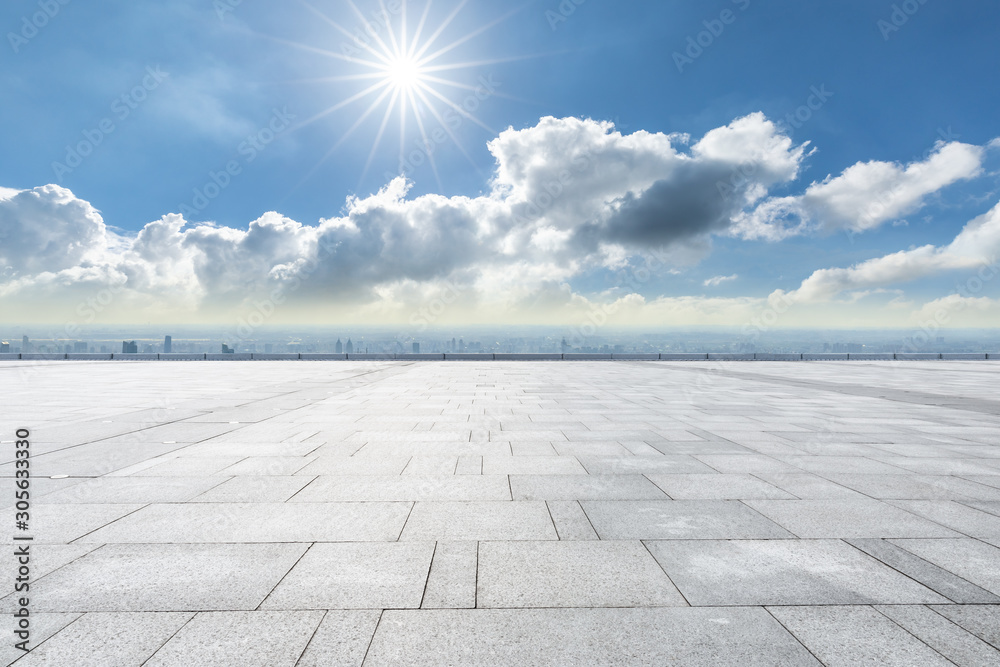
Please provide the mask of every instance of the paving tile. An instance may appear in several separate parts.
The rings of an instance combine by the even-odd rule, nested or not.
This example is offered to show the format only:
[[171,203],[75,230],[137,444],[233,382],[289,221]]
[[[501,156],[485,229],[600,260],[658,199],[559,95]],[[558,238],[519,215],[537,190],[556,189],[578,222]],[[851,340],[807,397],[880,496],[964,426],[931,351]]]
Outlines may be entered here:
[[220,470],[218,474],[232,476],[267,476],[271,475],[280,476],[293,475],[312,462],[318,457],[284,456],[249,456],[234,464]]
[[142,508],[142,504],[36,504],[31,509],[31,525],[35,544],[63,544],[73,541],[134,512]]
[[860,604],[914,604],[946,601],[940,595],[839,540],[737,540],[727,541],[705,540],[647,541],[650,551],[692,606]]
[[903,501],[889,501],[893,505],[937,523],[970,537],[993,538],[1000,538],[1000,517],[971,507],[966,503],[959,503],[952,501],[929,501],[911,500]]
[[875,608],[956,665],[965,666],[986,666],[1000,664],[1000,651],[938,614],[924,606],[879,606]]
[[655,667],[669,664],[699,666],[763,664],[779,666],[820,665],[776,620],[761,609],[741,608],[709,609],[675,608],[642,609],[562,609],[385,611],[365,662],[366,667],[390,666],[423,666],[434,662],[453,665],[492,667],[497,664],[536,667],[555,665],[629,665]]
[[746,504],[772,520],[800,538],[859,538],[882,537],[956,537],[956,532],[881,501],[844,499],[846,500],[746,500]]
[[560,540],[595,540],[600,539],[578,501],[547,501],[546,504]]
[[618,500],[663,499],[667,497],[657,486],[644,476],[636,474],[629,475],[510,475],[510,487],[514,500]]
[[[286,544],[260,544],[195,545],[185,544],[106,545],[32,583],[32,611],[45,612],[223,610],[248,610],[256,607],[305,551],[306,545]],[[13,608],[14,593],[0,600],[0,609],[8,611]]]
[[411,503],[366,503],[195,503],[147,506],[122,520],[86,535],[79,541],[87,543],[206,543],[352,541],[361,540],[384,541],[397,539],[409,512]]
[[738,499],[795,499],[797,497],[755,477],[745,474],[694,474],[647,475],[649,479],[672,498],[678,500],[717,499],[721,500]]
[[864,664],[906,667],[917,665],[946,667],[952,663],[898,625],[870,607],[858,606],[847,607],[829,606],[825,607],[773,607],[768,610],[815,656],[830,667],[851,667]]
[[810,473],[756,473],[755,476],[787,492],[800,499],[807,500],[853,498],[863,498],[862,494],[826,479]]
[[[27,649],[34,649],[40,645],[79,617],[80,613],[31,613],[30,620],[29,639],[26,645]],[[15,645],[24,640],[13,633],[16,629],[11,623],[11,634],[7,640],[0,645],[0,664],[9,665],[25,656],[25,651]]]
[[659,456],[599,457],[580,457],[580,461],[589,474],[598,475],[647,474],[653,473],[672,474],[714,473],[717,471],[691,456],[681,455],[665,455]]
[[379,610],[331,610],[326,613],[296,667],[361,667],[381,615]]
[[426,609],[445,608],[453,609],[466,608],[476,608],[476,584],[478,572],[478,557],[479,543],[470,541],[461,542],[449,541],[441,541],[436,544],[431,567],[423,597],[421,607]]
[[753,454],[719,455],[702,455],[698,454],[693,457],[720,473],[783,473],[802,472],[799,468],[769,456]]
[[526,542],[484,542],[480,544],[477,607],[482,608],[622,607],[686,606],[686,602],[641,542],[595,541]]
[[837,483],[877,499],[888,499],[967,500],[972,499],[989,500],[995,498],[1000,499],[1000,489],[996,489],[951,476],[909,475],[883,475],[831,474],[827,477]]
[[793,537],[790,533],[740,502],[711,500],[664,500],[660,501],[583,501],[581,505],[601,539],[777,539]]
[[347,609],[418,608],[421,602],[434,550],[434,542],[409,542],[405,543],[320,543],[313,545],[262,604],[260,608],[275,610],[315,609]]
[[412,457],[406,456],[379,457],[374,458],[321,456],[314,461],[298,470],[296,474],[312,476],[323,475],[400,475]]
[[493,501],[510,500],[511,496],[507,476],[489,475],[403,476],[377,477],[322,476],[317,478],[294,497],[292,502],[367,501]]
[[285,502],[313,480],[306,477],[298,476],[241,476],[229,479],[190,500],[196,503],[262,503]]
[[[1000,604],[1000,596],[995,595],[951,572],[934,564],[887,540],[877,539],[853,539],[846,542],[862,551],[957,603],[974,604]],[[904,544],[908,541],[904,540],[900,544]]]
[[245,612],[203,612],[198,614],[174,635],[145,665],[149,667],[182,667],[198,664],[239,667],[269,667],[294,666],[319,624],[324,613],[306,611],[284,612],[249,611]]
[[557,535],[545,503],[537,500],[516,502],[416,502],[401,535],[401,540],[476,540],[531,540],[558,539]]
[[482,475],[529,475],[534,474],[547,475],[574,475],[583,474],[587,472],[576,458],[569,456],[485,456],[482,462]]
[[938,540],[901,539],[892,541],[892,543],[919,557],[940,567],[996,595],[1000,595],[1000,548],[972,539],[960,539]]
[[142,665],[176,632],[194,615],[189,612],[167,613],[92,613],[84,614],[47,640],[42,643],[15,664],[24,665]]
[[207,477],[102,477],[94,479],[88,479],[67,488],[37,497],[35,503],[40,504],[135,504],[183,502],[192,498],[219,484],[223,480]]
[[930,608],[984,641],[990,644],[995,648],[1000,649],[1000,605],[935,605]]

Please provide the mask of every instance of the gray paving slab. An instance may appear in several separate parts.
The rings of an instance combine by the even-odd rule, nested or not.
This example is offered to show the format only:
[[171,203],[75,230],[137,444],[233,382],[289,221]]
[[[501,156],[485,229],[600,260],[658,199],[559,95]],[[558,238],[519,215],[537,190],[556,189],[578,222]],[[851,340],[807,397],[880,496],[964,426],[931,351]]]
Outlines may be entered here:
[[746,474],[675,474],[661,475],[651,474],[646,476],[671,498],[679,500],[684,499],[718,499],[722,500],[739,499],[797,499],[795,496],[754,476]]
[[312,546],[262,604],[260,608],[269,610],[419,608],[425,587],[434,549],[434,542],[352,543],[319,543]]
[[[237,544],[215,545],[163,544],[105,545],[32,583],[32,611],[45,612],[224,610],[248,610],[256,608],[305,551],[307,545],[289,544]],[[11,611],[16,593],[0,599],[0,610]]]
[[511,500],[508,477],[496,475],[462,475],[410,476],[320,476],[292,498],[293,502],[369,501],[492,501]]
[[953,530],[971,537],[992,538],[1000,538],[1000,516],[974,508],[966,504],[949,501],[899,500],[889,501],[894,505],[914,514],[936,522]]
[[994,647],[1000,650],[1000,605],[935,605],[930,608]]
[[934,564],[887,540],[877,539],[853,539],[846,542],[862,551],[957,603],[976,604],[1000,604],[1000,597],[964,579],[956,574]]
[[198,664],[239,667],[293,667],[320,623],[324,613],[306,611],[284,612],[246,611],[242,612],[203,612],[196,615],[165,643],[145,665],[149,667],[185,667]]
[[641,539],[772,539],[793,538],[792,534],[740,502],[713,500],[665,500],[661,501],[583,501],[581,505],[601,539]]
[[939,524],[883,502],[867,499],[839,499],[835,500],[746,500],[745,503],[800,538],[859,538],[882,537],[957,537],[957,533]]
[[574,609],[385,611],[364,664],[368,667],[391,666],[423,666],[433,662],[454,665],[492,667],[497,664],[542,667],[553,665],[609,665],[655,667],[671,664],[697,666],[764,664],[778,666],[820,665],[771,615],[759,608],[694,609],[690,608],[654,608],[646,609]]
[[876,609],[955,664],[964,667],[984,667],[1000,664],[1000,651],[925,606],[878,606]]
[[434,549],[433,560],[420,607],[427,609],[449,608],[453,609],[476,608],[476,584],[478,572],[479,543],[471,541],[439,541]]
[[545,503],[540,501],[515,502],[415,502],[400,536],[401,540],[476,540],[531,540],[558,539],[555,529]]
[[381,610],[328,610],[298,663],[298,667],[329,667],[333,665],[340,667],[361,667],[381,615]]
[[889,667],[938,666],[945,667],[953,663],[873,608],[862,606],[828,607],[773,607],[768,610],[815,656],[829,667],[854,667],[858,665],[884,665]]
[[824,478],[810,473],[756,473],[754,476],[767,482],[787,492],[800,499],[807,500],[853,498],[863,498],[862,494]]
[[143,504],[104,504],[37,504],[30,510],[31,526],[35,543],[52,544],[63,544],[68,543],[141,509]]
[[173,612],[169,613],[89,613],[81,616],[50,638],[41,643],[32,651],[15,664],[22,665],[142,665],[194,615],[189,612]]
[[[25,646],[29,649],[34,649],[81,616],[79,613],[33,613],[30,618],[30,639]],[[14,644],[22,639],[14,635],[12,625],[10,641],[6,641],[0,644],[0,664],[9,665],[20,659],[25,658],[25,651]]]
[[1000,500],[1000,490],[953,476],[941,475],[918,475],[840,474],[834,473],[826,475],[830,480],[874,498],[880,499],[935,500]]
[[121,520],[86,535],[79,540],[85,543],[202,543],[356,541],[391,541],[397,539],[411,507],[410,503],[371,503],[198,503],[149,505]]
[[560,540],[595,540],[600,539],[578,501],[547,501],[546,504]]
[[482,608],[623,607],[687,606],[686,601],[640,541],[489,542],[480,543],[477,607]]
[[945,602],[945,598],[886,565],[839,540],[671,540],[646,542],[648,548],[692,606],[863,604],[911,604]]
[[1000,595],[1000,548],[977,540],[966,539],[933,540],[907,539],[905,540],[892,540],[892,543],[919,557],[940,567],[996,595]]
[[296,474],[312,476],[323,475],[399,475],[409,462],[410,456],[396,456],[372,458],[362,457],[319,456],[316,460],[299,469]]
[[675,474],[714,473],[718,471],[691,456],[683,455],[664,455],[658,456],[598,457],[579,457],[581,464],[585,467],[587,472],[593,475],[602,474],[610,475],[631,474]]
[[137,504],[182,502],[189,500],[218,485],[222,480],[214,478],[200,477],[102,477],[84,480],[67,488],[37,497],[35,502],[39,504]]
[[220,482],[216,480],[216,485],[205,492],[191,499],[193,503],[262,503],[285,502],[313,480],[302,476],[239,476]]
[[550,500],[554,501],[567,500],[620,500],[663,499],[667,497],[664,492],[643,475],[632,474],[628,475],[510,475],[510,487],[514,500]]
[[482,474],[489,475],[546,474],[553,475],[557,474],[570,475],[583,474],[587,472],[576,458],[572,456],[483,456],[482,461]]

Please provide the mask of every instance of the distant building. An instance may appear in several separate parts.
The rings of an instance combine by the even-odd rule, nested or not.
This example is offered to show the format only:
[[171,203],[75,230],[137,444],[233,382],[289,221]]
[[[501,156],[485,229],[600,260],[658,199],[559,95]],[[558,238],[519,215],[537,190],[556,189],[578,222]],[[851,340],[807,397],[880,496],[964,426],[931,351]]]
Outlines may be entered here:
[[72,353],[74,347],[68,344],[64,346],[64,350],[66,354]]
[[413,342],[412,345],[412,351],[415,355],[420,353],[420,343],[418,342]]
[[138,354],[138,346],[136,341],[123,341],[122,346],[122,354]]
[[562,337],[561,344],[561,352],[566,354],[569,350],[569,346],[570,347],[566,339]]
[[235,354],[235,349],[231,348],[226,344],[222,344],[221,352],[224,354]]
[[269,343],[268,343],[266,344],[265,345],[265,354],[269,354],[273,353],[273,344]]
[[346,344],[346,353],[351,355],[354,351],[354,346],[351,339],[349,338]]
[[164,337],[163,352],[168,354],[172,352],[172,336],[168,335]]
[[10,343],[6,341],[2,341],[4,342],[0,342],[0,353],[9,353],[10,351]]
[[338,355],[343,353],[343,345],[339,337],[335,345],[335,351]]
[[88,353],[88,346],[86,342],[76,341],[73,345],[73,353]]
[[26,335],[22,337],[22,342],[21,353],[28,353],[32,351],[32,347],[29,339]]

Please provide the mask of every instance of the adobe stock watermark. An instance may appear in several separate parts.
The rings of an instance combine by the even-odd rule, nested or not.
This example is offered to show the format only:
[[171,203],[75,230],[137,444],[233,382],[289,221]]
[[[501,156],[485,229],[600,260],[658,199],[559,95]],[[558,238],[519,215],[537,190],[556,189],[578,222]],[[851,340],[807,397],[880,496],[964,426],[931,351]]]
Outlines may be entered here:
[[385,172],[384,178],[388,181],[399,176],[410,177],[415,170],[425,164],[450,139],[454,138],[454,134],[475,111],[479,109],[482,103],[490,99],[503,84],[495,79],[492,73],[479,78],[479,86],[459,104],[445,110],[441,115],[442,124],[433,129],[425,138],[416,139],[414,148],[400,164],[396,174]]
[[[704,20],[702,24],[705,29],[693,35],[688,35],[685,50],[681,51],[673,51],[672,58],[679,73],[683,74],[687,67],[694,64],[723,34],[727,28],[736,22],[740,13],[728,8],[721,11],[718,18]],[[740,12],[745,12],[751,5],[751,0],[730,0]]]
[[561,0],[555,10],[550,9],[545,11],[545,17],[552,31],[555,31],[572,16],[573,16],[579,7],[587,2],[587,0]]
[[192,198],[189,203],[179,205],[178,212],[189,221],[203,211],[230,186],[234,178],[243,173],[244,168],[254,162],[263,151],[284,132],[288,130],[297,116],[288,112],[287,107],[280,110],[274,109],[270,121],[256,132],[246,137],[238,146],[236,152],[243,160],[231,159],[218,171],[210,170],[206,181],[202,186],[194,188]]
[[20,28],[17,32],[8,32],[7,39],[14,53],[18,54],[23,46],[27,46],[61,11],[63,7],[69,4],[72,0],[40,0],[37,4],[40,10],[22,17]]
[[146,73],[140,83],[113,100],[110,106],[111,115],[102,119],[93,127],[82,131],[83,138],[78,142],[66,146],[66,154],[63,162],[56,161],[52,163],[53,172],[59,182],[76,169],[113,133],[121,126],[117,124],[123,122],[132,115],[169,76],[157,66],[147,66]]
[[340,46],[340,53],[345,56],[354,57],[362,55],[364,50],[370,49],[373,41],[377,40],[382,32],[388,29],[393,18],[402,12],[402,0],[389,0],[372,13],[371,19],[364,19],[363,28],[355,28],[353,32],[353,43],[342,42]]
[[225,21],[227,15],[234,12],[236,8],[242,4],[243,0],[214,0],[213,7],[220,22]]
[[903,2],[891,5],[891,11],[888,18],[879,19],[876,24],[885,42],[888,42],[891,36],[902,29],[910,20],[929,0],[904,0]]

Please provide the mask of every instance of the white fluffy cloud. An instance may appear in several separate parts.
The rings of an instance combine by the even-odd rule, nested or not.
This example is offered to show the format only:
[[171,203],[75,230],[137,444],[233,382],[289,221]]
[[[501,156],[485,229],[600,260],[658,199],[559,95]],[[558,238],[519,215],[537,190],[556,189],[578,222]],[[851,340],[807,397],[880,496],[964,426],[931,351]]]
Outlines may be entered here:
[[929,196],[958,181],[970,179],[981,173],[985,150],[981,147],[955,142],[938,142],[933,151],[923,160],[906,165],[877,161],[858,163],[846,169],[838,177],[829,176],[822,181],[811,184],[802,195],[767,199],[754,209],[737,216],[734,233],[748,239],[760,238],[774,240],[814,231],[829,232],[844,230],[857,233],[866,231],[919,210]]

